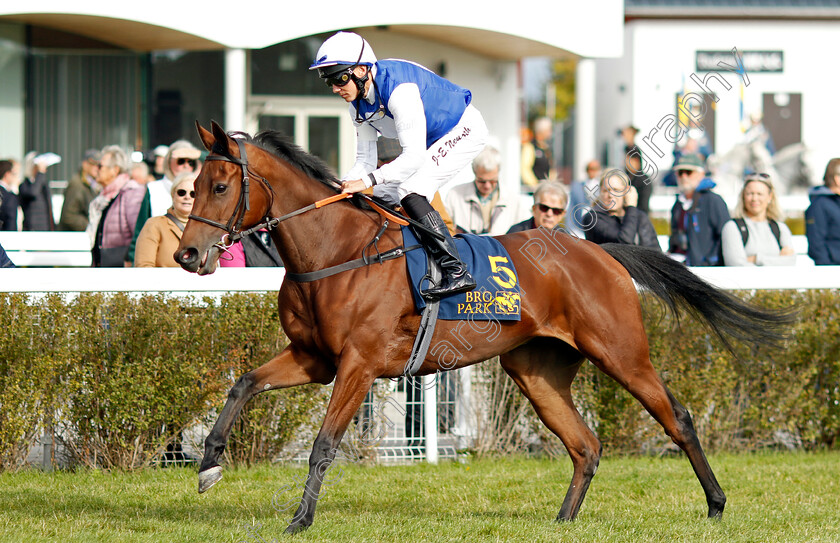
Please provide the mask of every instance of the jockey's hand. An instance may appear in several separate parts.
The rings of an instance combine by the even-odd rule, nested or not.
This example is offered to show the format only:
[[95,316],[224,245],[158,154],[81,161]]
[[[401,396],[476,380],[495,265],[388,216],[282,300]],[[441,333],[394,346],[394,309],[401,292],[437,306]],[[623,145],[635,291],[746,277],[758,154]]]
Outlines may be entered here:
[[366,187],[364,181],[360,179],[356,179],[350,180],[343,181],[341,185],[342,193],[354,193],[363,191]]

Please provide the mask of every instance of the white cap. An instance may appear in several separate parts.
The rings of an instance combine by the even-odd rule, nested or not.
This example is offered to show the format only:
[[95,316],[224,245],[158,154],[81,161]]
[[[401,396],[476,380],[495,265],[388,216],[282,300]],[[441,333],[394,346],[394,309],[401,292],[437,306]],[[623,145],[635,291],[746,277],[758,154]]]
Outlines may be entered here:
[[371,66],[377,62],[375,54],[367,41],[359,35],[351,32],[338,32],[323,43],[317,53],[315,62],[310,66],[309,70],[340,64],[345,65],[364,65]]

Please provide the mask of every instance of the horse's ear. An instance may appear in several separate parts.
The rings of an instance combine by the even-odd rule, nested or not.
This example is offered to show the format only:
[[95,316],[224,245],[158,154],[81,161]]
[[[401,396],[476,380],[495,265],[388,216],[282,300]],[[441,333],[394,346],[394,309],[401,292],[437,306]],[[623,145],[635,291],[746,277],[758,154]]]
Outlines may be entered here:
[[229,148],[230,138],[225,132],[223,128],[217,123],[211,119],[211,126],[212,134],[215,138],[215,143],[217,147],[221,149],[225,152],[227,152]]
[[207,151],[211,151],[212,147],[215,142],[215,138],[212,133],[204,128],[199,124],[198,120],[195,121],[197,131],[200,138],[204,146]]

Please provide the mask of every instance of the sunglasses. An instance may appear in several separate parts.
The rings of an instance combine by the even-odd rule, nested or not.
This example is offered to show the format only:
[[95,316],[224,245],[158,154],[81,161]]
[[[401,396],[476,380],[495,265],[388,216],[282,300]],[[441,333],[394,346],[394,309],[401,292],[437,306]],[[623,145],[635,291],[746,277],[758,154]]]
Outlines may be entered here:
[[177,165],[182,166],[180,165],[188,164],[191,168],[195,169],[197,165],[197,160],[195,159],[183,158],[178,158],[177,161]]
[[562,208],[557,208],[549,206],[545,204],[539,203],[541,204],[537,204],[538,209],[543,213],[549,213],[549,210],[553,215],[558,216],[563,214],[565,210]]
[[[186,196],[188,192],[184,189],[178,189],[176,192],[177,196],[182,197]],[[195,191],[191,190],[189,193],[190,198],[195,198]]]
[[690,175],[696,171],[694,170],[690,170],[682,169],[676,171],[676,175],[677,177]]
[[746,176],[745,178],[745,182],[755,181],[759,181],[766,182],[770,180],[770,175],[763,173],[754,173]]
[[352,73],[352,68],[337,74],[330,75],[323,78],[325,83],[327,87],[331,88],[334,86],[342,87],[349,83]]

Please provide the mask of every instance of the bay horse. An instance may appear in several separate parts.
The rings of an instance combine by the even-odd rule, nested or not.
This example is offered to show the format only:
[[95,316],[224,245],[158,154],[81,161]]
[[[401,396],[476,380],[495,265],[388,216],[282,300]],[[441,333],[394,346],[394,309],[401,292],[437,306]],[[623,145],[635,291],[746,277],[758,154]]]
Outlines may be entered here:
[[[249,399],[264,391],[312,383],[335,383],[322,426],[313,444],[303,498],[286,532],[294,533],[311,525],[324,476],[351,421],[376,378],[399,378],[403,373],[421,320],[409,290],[405,261],[400,258],[354,269],[309,282],[293,280],[294,275],[321,270],[359,258],[376,236],[383,251],[401,246],[401,231],[393,224],[382,230],[384,220],[379,213],[347,201],[322,205],[336,198],[337,180],[323,163],[270,130],[252,137],[239,133],[228,134],[214,121],[209,131],[196,123],[201,141],[210,154],[195,183],[196,201],[175,257],[183,269],[200,274],[213,273],[222,250],[239,232],[273,219],[270,232],[287,270],[278,298],[280,321],[290,342],[283,351],[262,366],[241,376],[231,389],[223,409],[205,442],[205,453],[199,469],[199,492],[204,492],[221,479],[220,459],[236,417]],[[726,498],[706,458],[688,412],[668,390],[652,365],[635,281],[675,311],[685,307],[724,340],[732,339],[758,345],[772,343],[791,318],[789,314],[761,309],[714,288],[662,252],[626,245],[595,245],[562,232],[539,229],[498,237],[511,256],[522,288],[521,321],[497,322],[491,338],[484,322],[438,321],[429,352],[417,375],[460,368],[500,356],[500,364],[531,402],[542,422],[563,441],[573,463],[573,476],[556,520],[574,520],[600,461],[601,444],[574,406],[570,386],[585,358],[618,382],[636,398],[686,454],[705,493],[709,517],[721,518]],[[455,347],[437,358],[435,343]]]

